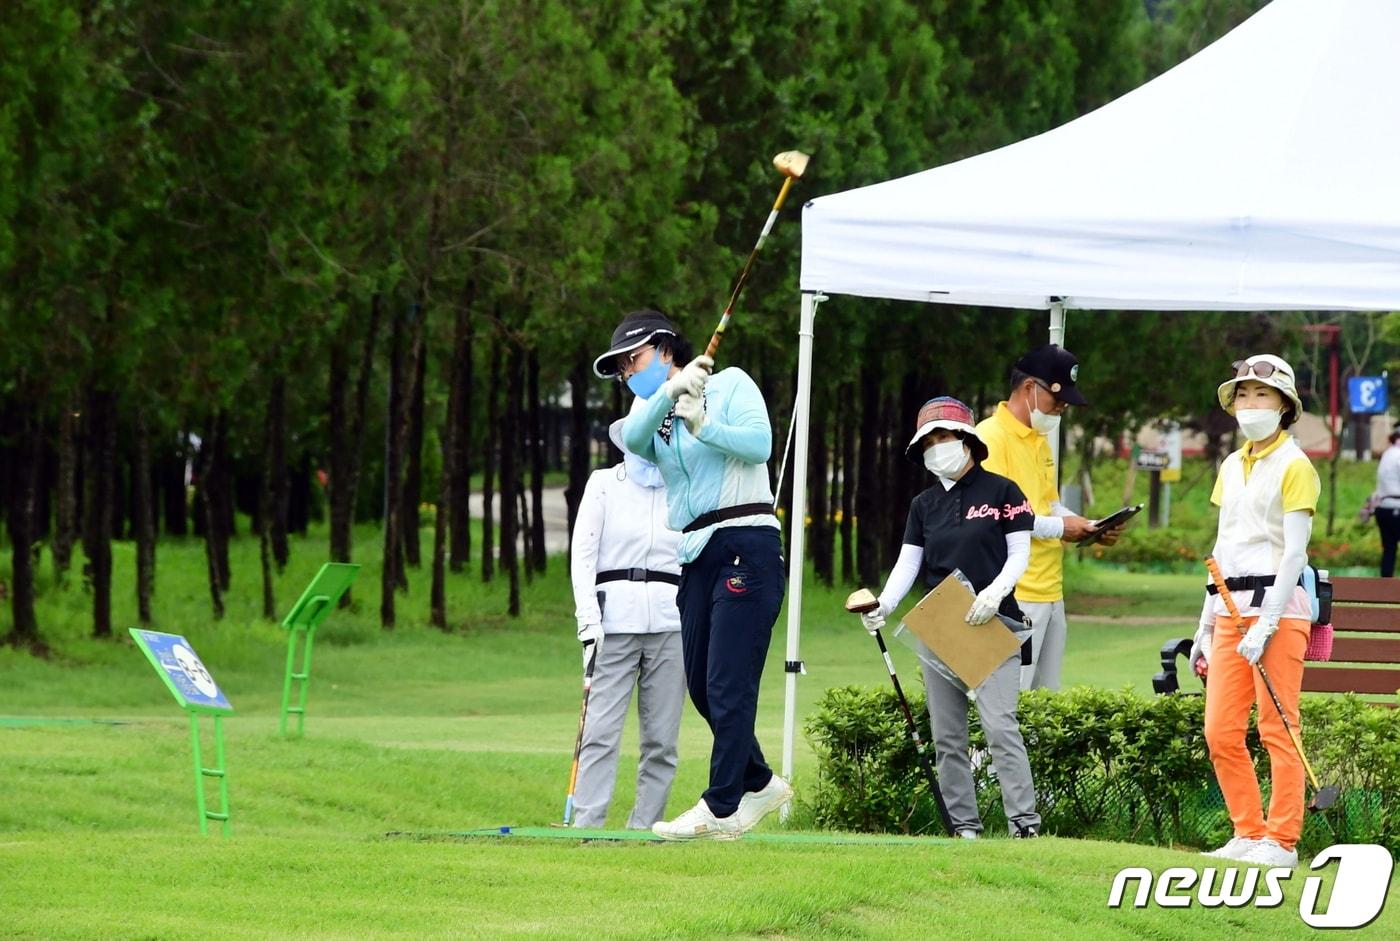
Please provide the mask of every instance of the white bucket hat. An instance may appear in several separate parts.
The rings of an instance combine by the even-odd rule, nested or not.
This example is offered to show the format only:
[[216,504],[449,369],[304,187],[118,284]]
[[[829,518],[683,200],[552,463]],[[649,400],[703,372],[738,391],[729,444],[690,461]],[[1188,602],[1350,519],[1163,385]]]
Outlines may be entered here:
[[944,396],[931,399],[922,406],[916,420],[916,430],[905,450],[906,457],[916,463],[921,461],[923,451],[921,440],[935,429],[945,429],[955,432],[967,445],[972,456],[978,462],[985,460],[988,454],[987,447],[977,434],[971,410],[961,401],[951,397]]
[[1254,380],[1276,389],[1295,407],[1297,415],[1301,416],[1303,409],[1296,387],[1294,371],[1285,360],[1272,354],[1256,354],[1232,364],[1234,376],[1219,385],[1217,392],[1219,401],[1223,409],[1229,414],[1234,415],[1235,386],[1247,380]]

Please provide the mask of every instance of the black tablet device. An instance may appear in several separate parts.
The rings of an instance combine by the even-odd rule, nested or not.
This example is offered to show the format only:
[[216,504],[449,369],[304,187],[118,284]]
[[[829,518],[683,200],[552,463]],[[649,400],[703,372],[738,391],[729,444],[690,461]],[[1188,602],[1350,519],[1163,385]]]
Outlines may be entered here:
[[1079,541],[1078,546],[1092,545],[1100,541],[1105,533],[1124,524],[1143,509],[1145,505],[1140,503],[1135,505],[1125,507],[1095,522],[1096,532]]

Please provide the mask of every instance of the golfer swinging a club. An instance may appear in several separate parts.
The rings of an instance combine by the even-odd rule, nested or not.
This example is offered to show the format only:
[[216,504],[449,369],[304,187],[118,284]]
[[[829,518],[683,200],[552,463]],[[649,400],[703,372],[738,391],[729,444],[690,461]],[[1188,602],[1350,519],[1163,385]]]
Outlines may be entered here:
[[[1221,510],[1213,556],[1242,619],[1236,623],[1213,584],[1209,585],[1189,660],[1199,672],[1210,671],[1205,710],[1205,733],[1213,765],[1233,824],[1234,837],[1208,855],[1274,867],[1297,866],[1296,844],[1304,824],[1305,768],[1255,665],[1263,665],[1292,727],[1298,728],[1298,706],[1311,617],[1309,596],[1299,584],[1320,489],[1319,477],[1295,439],[1284,432],[1303,412],[1291,366],[1277,356],[1262,353],[1234,363],[1233,377],[1218,386],[1219,404],[1235,417],[1247,443],[1224,459],[1210,500]],[[1263,812],[1259,786],[1245,740],[1250,711],[1257,702],[1259,735],[1270,756],[1272,787],[1267,821]]]
[[665,482],[670,526],[681,533],[678,553],[682,574],[677,596],[687,685],[692,701],[714,734],[708,787],[697,804],[673,820],[653,824],[653,832],[667,840],[736,839],[793,797],[790,785],[768,768],[754,733],[759,684],[774,625],[784,596],[784,567],[767,466],[773,440],[766,406],[758,387],[747,374],[733,366],[710,376],[713,361],[704,356],[692,358],[692,348],[669,319],[653,309],[629,313],[615,331],[609,349],[594,361],[596,375],[619,378],[642,400],[624,422],[622,436],[626,449],[658,466]]
[[[1015,482],[981,468],[989,451],[974,427],[971,409],[953,397],[937,397],[925,403],[918,413],[915,432],[906,449],[906,457],[923,465],[935,478],[935,483],[917,496],[911,505],[900,554],[879,598],[879,609],[861,616],[867,631],[878,631],[920,576],[931,589],[957,569],[978,593],[964,620],[972,625],[1005,624],[1022,643],[1031,633],[1012,592],[1027,567],[1034,514],[1029,502]],[[976,703],[1001,788],[1004,808],[1012,837],[1037,837],[1040,825],[1030,767],[1017,716],[1021,661],[1019,646],[975,691]],[[982,832],[969,750],[968,689],[956,684],[921,656],[935,749],[939,784],[955,836],[974,840]]]

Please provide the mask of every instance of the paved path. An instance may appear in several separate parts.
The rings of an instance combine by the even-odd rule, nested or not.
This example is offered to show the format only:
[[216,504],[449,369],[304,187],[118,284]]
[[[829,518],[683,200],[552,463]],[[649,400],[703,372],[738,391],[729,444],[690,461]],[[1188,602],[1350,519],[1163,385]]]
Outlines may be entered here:
[[[568,547],[568,525],[567,506],[564,496],[564,487],[545,488],[543,492],[543,508],[546,551],[551,554],[567,552]],[[470,498],[470,513],[475,518],[481,518],[483,510],[483,500],[480,491],[474,491]],[[492,506],[494,510],[499,507],[499,494],[493,496]],[[527,493],[527,505],[530,498]],[[499,522],[499,513],[495,517]]]

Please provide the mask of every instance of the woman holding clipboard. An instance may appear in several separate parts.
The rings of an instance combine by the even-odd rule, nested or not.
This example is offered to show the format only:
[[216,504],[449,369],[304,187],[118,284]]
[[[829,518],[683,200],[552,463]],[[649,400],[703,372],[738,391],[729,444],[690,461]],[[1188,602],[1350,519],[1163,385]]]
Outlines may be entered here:
[[[900,555],[879,597],[879,609],[861,616],[867,631],[876,632],[921,576],[928,588],[936,587],[955,570],[961,572],[977,595],[965,618],[968,624],[996,626],[995,617],[1023,641],[1030,633],[1012,592],[1027,564],[1034,512],[1016,483],[981,468],[988,451],[976,432],[970,408],[956,398],[940,397],[927,401],[918,414],[915,432],[906,449],[906,457],[923,465],[935,478],[931,486],[917,496],[911,505]],[[1021,660],[1018,652],[1007,658],[975,692],[975,696],[926,662],[922,664],[937,760],[939,784],[956,837],[974,840],[982,831],[969,752],[968,703],[974,697],[998,778],[1011,834],[1016,837],[1037,837],[1040,825],[1030,767],[1016,712]]]

